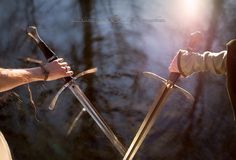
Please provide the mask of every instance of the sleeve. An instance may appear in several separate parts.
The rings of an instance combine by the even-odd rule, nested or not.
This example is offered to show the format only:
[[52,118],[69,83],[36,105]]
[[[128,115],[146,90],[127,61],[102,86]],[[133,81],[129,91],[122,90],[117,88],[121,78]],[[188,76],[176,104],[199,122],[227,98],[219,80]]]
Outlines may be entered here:
[[196,72],[204,72],[208,71],[214,74],[218,74],[225,75],[226,73],[226,65],[227,51],[224,51],[216,53],[211,52],[207,51],[202,54],[190,52],[182,50],[180,50],[178,54],[178,68],[181,74],[186,77]]

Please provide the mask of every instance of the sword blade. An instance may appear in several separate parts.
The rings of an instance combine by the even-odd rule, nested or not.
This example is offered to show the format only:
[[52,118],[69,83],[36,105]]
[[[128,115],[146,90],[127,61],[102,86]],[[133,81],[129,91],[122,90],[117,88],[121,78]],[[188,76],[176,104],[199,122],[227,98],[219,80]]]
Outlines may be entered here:
[[78,120],[80,119],[84,112],[86,112],[86,111],[83,107],[82,109],[73,121],[69,128],[67,132],[67,136],[70,135],[70,134],[75,126]]
[[[132,160],[138,149],[141,145],[144,139],[148,133],[155,121],[160,110],[167,98],[170,92],[175,85],[176,82],[180,76],[180,73],[171,72],[167,81],[165,86],[164,84],[159,95],[158,100],[155,104],[149,111],[146,116],[142,124],[133,140],[124,157],[123,160]],[[197,41],[198,43],[201,38],[201,32],[198,31],[193,33],[190,36],[189,43],[187,49],[189,51],[193,51],[196,47]],[[159,79],[160,79],[165,82],[165,81],[166,80],[159,76],[155,76]],[[150,74],[146,72],[146,73],[143,74]],[[193,97],[189,98],[192,99],[193,99]],[[183,92],[187,93],[184,91],[183,91]]]
[[119,152],[122,156],[124,156],[126,151],[126,149],[116,136],[112,130],[105,121],[102,117],[98,112],[96,109],[88,99],[84,93],[83,93],[79,87],[79,86],[74,83],[72,83],[69,87],[69,88],[82,105],[93,119],[97,124],[99,127],[110,141]]
[[[95,121],[100,128],[111,142],[120,153],[123,157],[126,151],[126,150],[122,143],[120,142],[114,133],[109,126],[98,112],[96,109],[85,95],[81,90],[78,85],[77,85],[73,82],[71,82],[62,87],[59,92],[54,99],[50,108],[53,109],[55,105],[56,101],[56,100],[62,91],[68,86],[72,92],[86,110]],[[41,50],[48,61],[49,62],[50,62],[58,58],[56,54],[52,51],[40,37],[38,34],[37,29],[35,26],[29,26],[27,29],[27,33],[37,45]],[[63,79],[67,82],[73,80],[73,77],[67,77]],[[77,78],[76,76],[75,79]]]
[[132,160],[138,150],[145,138],[148,133],[153,125],[157,117],[160,112],[162,107],[166,100],[170,92],[173,87],[173,84],[167,82],[167,83],[162,86],[154,104],[155,105],[152,105],[150,109],[142,123],[139,129],[127,151],[123,159],[124,160]]

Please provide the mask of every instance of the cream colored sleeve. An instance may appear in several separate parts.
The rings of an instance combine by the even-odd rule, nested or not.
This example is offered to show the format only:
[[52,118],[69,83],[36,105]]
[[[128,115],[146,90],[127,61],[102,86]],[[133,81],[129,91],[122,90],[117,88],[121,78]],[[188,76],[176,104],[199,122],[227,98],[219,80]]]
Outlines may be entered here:
[[211,52],[207,51],[202,54],[184,51],[185,50],[180,50],[179,52],[178,63],[178,67],[182,75],[186,77],[196,72],[204,72],[208,71],[215,74],[222,74],[222,75],[226,74],[226,58],[227,52],[225,51],[220,52],[216,53]]
[[8,145],[6,140],[0,130],[0,160],[12,160],[11,153]]

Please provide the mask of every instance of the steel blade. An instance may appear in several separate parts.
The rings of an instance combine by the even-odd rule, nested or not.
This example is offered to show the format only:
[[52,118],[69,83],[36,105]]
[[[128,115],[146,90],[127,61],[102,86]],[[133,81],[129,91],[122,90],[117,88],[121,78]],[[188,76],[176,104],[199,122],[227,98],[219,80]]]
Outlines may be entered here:
[[[53,109],[55,105],[57,98],[66,87],[68,84],[68,86],[72,92],[86,110],[95,121],[97,124],[107,137],[121,154],[123,156],[125,155],[126,149],[118,139],[114,133],[109,126],[98,112],[89,100],[81,90],[78,85],[76,85],[73,81],[76,77],[75,78],[71,77],[65,77],[64,79],[66,83],[61,89],[54,99],[50,108]],[[40,37],[38,34],[37,29],[35,26],[29,26],[27,29],[27,33],[37,45],[40,48],[48,62],[52,62],[54,60],[58,59],[58,57],[46,44]],[[97,70],[92,70],[89,72],[93,72]]]
[[55,108],[56,103],[58,99],[58,98],[63,91],[70,85],[72,84],[70,83],[73,83],[79,78],[88,74],[95,73],[97,70],[97,68],[91,68],[93,69],[86,70],[82,72],[81,72],[75,76],[70,78],[72,79],[71,80],[63,85],[61,89],[60,87],[60,89],[56,94],[52,100],[49,106],[50,111],[51,110],[54,110]]
[[158,95],[157,96],[156,100],[152,106],[151,107],[139,129],[127,151],[123,159],[124,160],[132,160],[138,150],[145,138],[148,133],[153,125],[156,119],[158,114],[159,114],[164,103],[170,92],[173,87],[173,85],[169,83],[170,84],[166,84],[162,85],[161,89]]
[[78,120],[80,119],[84,112],[86,112],[86,110],[87,109],[83,108],[82,109],[73,121],[69,128],[67,132],[67,136],[70,135],[70,134],[75,126]]
[[125,154],[126,150],[122,143],[120,142],[114,133],[108,125],[95,108],[85,95],[81,90],[77,84],[73,83],[69,86],[69,88],[82,105],[93,119],[97,124],[99,127],[110,141],[114,146],[120,153],[123,157]]

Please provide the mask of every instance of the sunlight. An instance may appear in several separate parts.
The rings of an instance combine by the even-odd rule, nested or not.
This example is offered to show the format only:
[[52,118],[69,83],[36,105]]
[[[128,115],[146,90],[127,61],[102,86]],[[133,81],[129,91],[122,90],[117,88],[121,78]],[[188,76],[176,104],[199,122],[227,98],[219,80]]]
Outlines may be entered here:
[[197,1],[195,0],[184,0],[183,4],[184,4],[186,8],[190,11],[194,11],[196,4]]
[[174,4],[172,5],[174,6],[172,12],[174,17],[172,18],[174,19],[178,22],[180,22],[181,26],[185,26],[187,28],[192,30],[204,27],[205,28],[209,18],[211,9],[211,0],[176,0]]
[[183,10],[187,17],[188,15],[189,17],[190,18],[195,18],[193,17],[197,16],[197,14],[199,6],[199,0],[183,0],[182,6],[183,4]]

